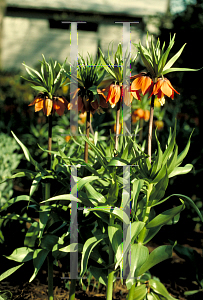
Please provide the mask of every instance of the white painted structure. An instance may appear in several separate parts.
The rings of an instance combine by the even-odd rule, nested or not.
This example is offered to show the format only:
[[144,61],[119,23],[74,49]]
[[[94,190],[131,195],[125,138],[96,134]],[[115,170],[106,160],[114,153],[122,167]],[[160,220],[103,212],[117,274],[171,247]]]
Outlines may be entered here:
[[[37,62],[42,59],[42,52],[48,60],[49,56],[62,63],[69,56],[70,50],[70,29],[66,29],[50,28],[49,18],[60,21],[84,21],[96,23],[98,26],[97,31],[86,31],[78,30],[78,52],[84,55],[88,52],[93,55],[96,55],[99,44],[103,51],[107,51],[109,43],[114,40],[115,50],[118,43],[122,42],[123,26],[114,23],[115,20],[134,22],[138,20],[140,24],[131,26],[131,41],[136,43],[143,37],[146,20],[149,16],[155,16],[158,14],[165,14],[167,10],[168,0],[104,0],[97,1],[93,0],[84,1],[74,0],[7,0],[7,11],[3,23],[2,60],[2,67],[5,69],[15,68],[23,70],[22,61],[28,65],[34,67]],[[134,46],[130,52],[134,52]]]

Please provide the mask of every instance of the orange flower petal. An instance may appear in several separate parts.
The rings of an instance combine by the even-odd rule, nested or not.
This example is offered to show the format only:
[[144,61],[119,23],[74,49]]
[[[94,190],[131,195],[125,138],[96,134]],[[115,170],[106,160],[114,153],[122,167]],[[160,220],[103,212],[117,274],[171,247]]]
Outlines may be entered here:
[[81,96],[79,96],[78,99],[78,111],[82,111],[83,114],[85,110],[84,111],[84,106],[83,101]]
[[106,101],[106,96],[102,93],[103,94],[99,94],[100,103],[98,104],[103,108],[108,108],[108,103]]
[[173,87],[170,82],[167,78],[161,79],[163,78],[159,78],[156,84],[154,85],[153,92],[154,95],[158,95],[158,99],[163,98],[164,94],[165,95],[172,98],[173,100],[174,96],[174,91],[178,94],[179,94]]
[[172,95],[172,89],[171,89],[166,81],[163,81],[163,84],[161,86],[161,90],[166,96],[171,97]]
[[43,105],[44,99],[40,98],[37,98],[35,101],[35,112],[37,112],[41,110],[42,108],[43,110]]
[[99,105],[97,99],[95,101],[91,102],[91,105],[94,110],[98,109]]
[[140,97],[141,91],[137,90],[138,91],[132,91],[131,89],[131,93],[134,98],[140,101],[141,101],[141,98]]
[[55,112],[60,116],[62,116],[64,113],[65,107],[64,103],[59,100],[59,97],[58,99],[54,101],[53,106],[53,111],[57,111]]
[[144,120],[147,121],[149,120],[150,116],[150,111],[146,110],[144,112]]
[[120,86],[119,85],[115,85],[111,84],[109,90],[106,101],[106,102],[110,101],[109,102],[111,105],[112,106],[114,107],[116,103],[120,100],[121,92]]
[[144,118],[144,110],[140,108],[136,109],[138,110],[135,110],[133,114],[136,116],[140,118]]
[[149,90],[150,92],[151,94],[151,90],[154,84],[153,83],[152,79],[148,76],[143,76],[142,86],[141,90],[144,96]]
[[47,98],[43,101],[43,111],[46,116],[49,116],[51,113],[53,105],[53,101],[51,99]]

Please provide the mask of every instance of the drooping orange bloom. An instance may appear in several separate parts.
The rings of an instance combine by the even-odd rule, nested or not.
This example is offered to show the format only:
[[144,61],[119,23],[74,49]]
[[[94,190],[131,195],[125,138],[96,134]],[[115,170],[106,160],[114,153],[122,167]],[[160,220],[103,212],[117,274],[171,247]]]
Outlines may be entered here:
[[164,122],[160,120],[156,120],[155,122],[154,120],[154,124],[157,128],[159,130],[163,129],[164,125]]
[[35,105],[35,112],[39,112],[42,108],[44,113],[47,117],[48,116],[52,113],[53,115],[55,111],[59,116],[62,116],[64,113],[65,108],[69,109],[69,104],[67,100],[62,96],[60,97],[55,97],[54,95],[53,99],[50,99],[47,95],[43,93],[39,93],[34,99],[33,101],[29,106]]
[[124,103],[128,106],[129,106],[133,99],[133,97],[131,93],[130,94],[131,88],[126,85],[121,86],[117,84],[112,84],[106,88],[105,91],[108,92],[107,99],[106,97],[106,102],[109,102],[112,108],[114,107],[119,100],[121,100],[121,95],[124,99]]
[[132,117],[132,123],[136,123],[139,119],[145,119],[143,120],[148,121],[150,116],[150,111],[141,109],[142,108],[139,108],[133,112]]
[[93,93],[90,93],[88,97],[87,95],[82,96],[81,93],[81,89],[79,88],[77,89],[76,89],[73,95],[72,99],[75,101],[73,105],[71,102],[70,107],[70,109],[76,109],[76,105],[78,105],[78,111],[81,111],[83,115],[85,112],[91,110],[89,111],[93,114],[96,112],[94,111],[99,111],[99,107],[106,108],[108,107],[108,104],[106,102],[106,97],[101,90],[97,89],[97,91],[99,98],[99,104],[97,99],[93,99]]
[[157,83],[154,85],[152,94],[157,95],[157,97],[161,104],[162,106],[165,102],[165,98],[164,97],[165,95],[171,98],[172,99],[174,99],[174,93],[175,91],[178,95],[179,94],[173,87],[170,82],[167,78],[158,78]]
[[131,85],[131,92],[134,98],[138,99],[136,100],[141,100],[140,96],[141,92],[144,96],[147,92],[150,95],[153,89],[153,86],[154,84],[152,80],[146,73],[143,72],[139,74],[131,77],[131,79],[135,78]]
[[120,86],[115,84],[111,84],[108,89],[109,89],[108,92],[107,99],[106,97],[106,101],[107,103],[108,101],[113,108],[120,99],[121,95],[121,90]]
[[124,102],[128,107],[130,104],[131,102],[132,104],[133,96],[130,92],[131,91],[131,87],[126,86],[128,85],[123,85],[121,89],[123,98],[124,98]]

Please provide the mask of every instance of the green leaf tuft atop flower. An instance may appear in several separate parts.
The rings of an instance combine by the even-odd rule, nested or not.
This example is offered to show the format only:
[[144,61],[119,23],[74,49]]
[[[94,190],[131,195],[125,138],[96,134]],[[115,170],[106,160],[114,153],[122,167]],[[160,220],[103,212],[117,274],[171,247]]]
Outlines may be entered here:
[[172,39],[171,40],[171,35],[169,45],[165,52],[164,53],[165,45],[165,41],[162,46],[161,48],[160,44],[160,40],[158,38],[156,45],[155,45],[153,41],[153,37],[151,37],[151,42],[149,46],[149,40],[148,35],[147,33],[146,44],[146,48],[142,46],[141,42],[140,41],[138,45],[133,43],[136,48],[137,48],[143,62],[148,71],[153,79],[160,77],[168,73],[176,71],[197,71],[201,69],[178,68],[171,68],[172,66],[180,56],[186,44],[186,43],[182,46],[180,50],[167,62],[168,57],[171,50],[174,44],[175,40],[175,33]]
[[69,105],[67,100],[63,97],[56,97],[55,94],[60,87],[65,83],[66,79],[64,67],[66,62],[66,59],[62,66],[56,61],[55,62],[51,59],[47,62],[43,54],[42,53],[43,59],[41,62],[41,73],[23,63],[27,72],[29,75],[30,79],[25,78],[21,76],[24,79],[35,85],[31,87],[39,92],[33,101],[29,106],[35,105],[35,112],[39,111],[43,109],[44,115],[48,116],[52,113],[56,112],[59,116],[63,115],[65,108],[69,109]]
[[86,111],[90,111],[93,113],[98,109],[101,113],[101,109],[98,107],[107,108],[108,106],[105,99],[107,97],[103,94],[102,90],[99,89],[99,85],[103,79],[105,75],[105,71],[98,57],[95,61],[95,63],[90,53],[86,59],[86,60],[79,54],[78,60],[77,71],[77,78],[74,78],[72,72],[66,72],[66,75],[69,79],[72,78],[73,82],[77,83],[78,87],[74,92],[73,97],[72,95],[73,102],[70,107],[71,109],[75,109],[77,104],[78,111],[82,111],[83,114]]

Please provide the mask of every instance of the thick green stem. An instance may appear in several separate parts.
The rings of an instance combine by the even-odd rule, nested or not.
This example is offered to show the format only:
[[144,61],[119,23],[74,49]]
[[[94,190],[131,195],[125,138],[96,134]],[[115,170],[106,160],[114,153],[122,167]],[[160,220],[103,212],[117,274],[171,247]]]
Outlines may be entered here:
[[120,111],[120,107],[121,97],[117,103],[116,110],[116,129],[115,144],[115,149],[117,152],[118,148],[118,141],[119,131],[119,127]]
[[152,132],[153,122],[154,106],[154,100],[155,96],[153,94],[151,98],[150,114],[149,126],[148,133],[148,150],[149,160],[151,164],[151,156],[152,140]]
[[[148,220],[151,207],[147,205],[149,204],[149,199],[153,186],[153,185],[151,182],[149,185],[148,183],[147,196],[147,197],[145,209],[143,215],[143,221],[145,224]],[[143,243],[145,236],[147,230],[146,227],[144,227],[141,232],[138,239],[138,243],[144,244]]]
[[[53,290],[53,260],[52,253],[50,252],[47,257],[48,269],[48,298],[49,300],[53,300],[54,299]],[[49,199],[50,197],[50,183],[45,183],[45,200]],[[47,205],[49,205],[49,202],[47,202]]]
[[50,300],[54,300],[53,287],[53,260],[52,255],[50,252],[47,257],[48,263],[48,299]]
[[69,300],[74,300],[75,298],[75,291],[76,283],[76,279],[71,279],[70,292],[69,296]]
[[131,287],[128,295],[127,300],[133,300],[134,298],[135,288],[135,284],[137,283],[134,283]]
[[[49,123],[48,136],[48,150],[52,151],[51,150],[52,146],[52,115],[49,115],[48,118]],[[47,169],[50,170],[51,168],[51,154],[49,151],[47,161]]]
[[[108,278],[107,287],[106,300],[112,300],[113,289],[113,285],[114,271],[112,268],[109,268],[108,271]],[[112,246],[109,240],[109,265],[112,265],[114,261],[114,254]],[[113,216],[110,215],[110,225],[113,225],[114,224],[114,220]]]
[[143,130],[144,120],[142,119],[141,118],[139,122],[140,124],[139,138],[139,142],[142,142],[143,134]]
[[[143,222],[145,222],[146,223],[149,217],[149,215],[151,207],[148,206],[149,200],[150,195],[153,187],[153,184],[148,184],[147,197],[145,209],[143,215]],[[138,243],[143,244],[147,229],[145,226],[139,234]],[[127,300],[133,300],[134,298],[134,294],[136,281],[131,287],[130,291],[129,292]]]
[[[90,111],[87,111],[86,124],[86,136],[89,140],[90,123]],[[87,164],[88,162],[88,144],[89,143],[85,142],[85,148],[84,159]]]
[[[50,300],[54,300],[53,287],[53,260],[52,253],[50,252],[47,257],[48,267],[48,299]],[[48,137],[48,150],[52,151],[51,150],[52,146],[52,115],[51,115],[49,116],[48,117],[49,122]],[[45,183],[45,200],[49,199],[50,197],[50,183]],[[47,169],[50,170],[51,168],[51,154],[49,151],[47,161]],[[49,205],[48,201],[47,204],[48,205]]]

